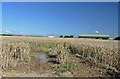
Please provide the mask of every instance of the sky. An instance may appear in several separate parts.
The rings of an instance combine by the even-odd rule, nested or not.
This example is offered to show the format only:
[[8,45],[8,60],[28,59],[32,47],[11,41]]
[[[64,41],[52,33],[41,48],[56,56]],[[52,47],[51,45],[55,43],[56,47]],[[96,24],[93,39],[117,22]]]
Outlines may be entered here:
[[16,34],[31,35],[39,35],[44,36],[53,35],[57,36],[64,35],[73,35],[77,38],[79,34],[107,34],[111,36],[109,37],[116,37],[118,34],[118,3],[116,2],[3,2],[2,5],[2,32],[5,33]]

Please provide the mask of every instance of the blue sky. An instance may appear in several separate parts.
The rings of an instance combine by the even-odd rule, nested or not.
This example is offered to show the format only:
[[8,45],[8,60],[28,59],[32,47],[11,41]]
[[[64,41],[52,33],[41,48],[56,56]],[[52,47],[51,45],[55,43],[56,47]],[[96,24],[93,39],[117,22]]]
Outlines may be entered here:
[[42,36],[53,35],[58,36],[62,34],[63,35],[69,35],[73,34],[76,36],[78,36],[80,34],[95,34],[95,31],[99,31],[99,34],[108,34],[112,37],[114,37],[118,35],[118,3],[114,2],[97,2],[99,3],[93,2],[3,2],[2,5],[2,27],[3,33],[11,33],[18,34],[22,33],[26,35],[26,34],[35,35],[44,35]]

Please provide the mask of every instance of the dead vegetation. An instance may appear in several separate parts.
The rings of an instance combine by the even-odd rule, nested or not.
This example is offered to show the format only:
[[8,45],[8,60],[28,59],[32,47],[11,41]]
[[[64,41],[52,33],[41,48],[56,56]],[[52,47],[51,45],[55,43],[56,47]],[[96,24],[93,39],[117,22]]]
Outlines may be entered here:
[[[53,68],[54,72],[51,74],[56,74],[60,76],[62,76],[65,74],[64,71],[72,75],[70,76],[79,76],[78,71],[75,75],[76,70],[80,67],[79,66],[78,62],[80,62],[80,58],[85,59],[87,60],[84,62],[87,62],[95,66],[102,68],[107,71],[106,74],[107,76],[107,72],[109,75],[116,76],[116,73],[118,77],[120,70],[120,64],[119,59],[120,61],[120,55],[118,52],[118,41],[110,40],[103,40],[87,39],[61,38],[54,38],[36,37],[3,37],[2,51],[1,55],[3,60],[3,66],[2,64],[3,69],[9,67],[14,67],[22,63],[30,60],[32,56],[36,54],[43,53],[47,55],[48,62],[51,63],[51,68]],[[79,59],[77,59],[78,57]]]

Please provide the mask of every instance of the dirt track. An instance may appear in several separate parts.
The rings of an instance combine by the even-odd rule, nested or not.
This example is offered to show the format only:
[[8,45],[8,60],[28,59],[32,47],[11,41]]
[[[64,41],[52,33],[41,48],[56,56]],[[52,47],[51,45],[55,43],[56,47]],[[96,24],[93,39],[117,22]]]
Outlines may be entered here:
[[104,73],[101,73],[103,70],[99,68],[92,66],[90,68],[90,64],[85,63],[85,60],[77,58],[73,55],[70,56],[75,58],[73,58],[74,60],[72,61],[77,61],[74,63],[77,63],[78,67],[77,69],[72,70],[61,73],[56,74],[53,67],[54,65],[53,63],[45,62],[41,62],[41,59],[40,59],[34,55],[33,55],[30,61],[22,64],[21,65],[16,67],[12,69],[11,68],[5,69],[7,70],[3,72],[3,76],[6,77],[102,77],[106,76],[102,74]]
[[[57,41],[55,40],[63,41],[61,40],[68,41],[73,41],[74,43],[73,39],[69,39],[65,39],[65,40],[61,38],[62,39],[54,38],[56,39],[52,38],[30,37],[3,37],[3,42],[5,42],[5,43],[9,40],[13,41],[11,42],[18,41],[23,41],[27,42],[29,41],[33,46],[30,52],[30,57],[31,57],[30,61],[28,61],[18,64],[16,67],[12,68],[8,68],[3,71],[3,77],[107,77],[111,75],[109,73],[108,75],[106,69],[97,67],[96,65],[89,63],[90,62],[83,57],[80,57],[76,54],[72,54],[67,50],[62,48],[54,48],[54,45],[52,48],[50,47],[44,48],[44,44],[43,44],[43,48],[38,47],[39,45],[36,47],[34,45],[34,40],[36,45],[36,41],[39,44],[40,41],[41,45],[40,43],[41,47],[42,45],[41,41],[46,42],[48,42],[52,40],[53,43]],[[87,44],[86,41],[89,41],[89,45],[96,45],[100,46],[101,45],[107,48],[112,49],[116,48],[117,46],[117,41],[102,40],[98,40],[84,39],[84,42],[83,39],[74,39],[75,40],[83,44]],[[52,50],[53,56],[55,56],[54,53],[57,49],[57,52],[62,51],[62,53],[63,59],[67,58],[67,62],[71,62],[72,64],[67,63],[65,66],[71,66],[67,68],[63,66],[62,65],[62,64],[53,63],[54,59],[54,58],[49,57],[49,53],[44,53],[44,52],[49,52],[48,49],[53,49]],[[43,60],[39,58],[35,55],[40,55],[42,54],[46,55],[46,60],[47,62],[40,62]],[[38,49],[44,49],[44,51],[43,50],[41,51]],[[56,61],[57,58],[55,58],[55,62]],[[52,59],[52,62],[48,62],[49,61],[51,61]],[[59,57],[58,53],[57,54]],[[57,46],[59,47],[59,45]],[[47,48],[47,51],[46,50]],[[62,68],[63,67],[65,68]],[[68,69],[69,68],[71,69]]]

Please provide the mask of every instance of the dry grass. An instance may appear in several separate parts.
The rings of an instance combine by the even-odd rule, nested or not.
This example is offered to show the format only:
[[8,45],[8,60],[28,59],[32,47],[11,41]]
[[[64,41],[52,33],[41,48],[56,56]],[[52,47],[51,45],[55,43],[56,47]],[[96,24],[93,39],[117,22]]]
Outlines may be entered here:
[[63,64],[66,62],[68,57],[66,53],[72,52],[70,53],[74,54],[78,54],[83,57],[90,60],[96,64],[104,67],[113,69],[117,72],[119,71],[120,67],[120,61],[119,63],[120,58],[120,54],[118,52],[118,41],[112,40],[103,40],[89,39],[71,38],[56,38],[38,37],[21,37],[13,36],[9,37],[5,36],[6,37],[2,37],[3,42],[2,43],[2,55],[1,53],[3,60],[3,68],[8,67],[13,64],[10,63],[14,63],[14,66],[16,66],[17,62],[22,60],[29,59],[29,51],[35,52],[52,53],[56,54],[60,54],[58,60],[59,58],[59,62]]

